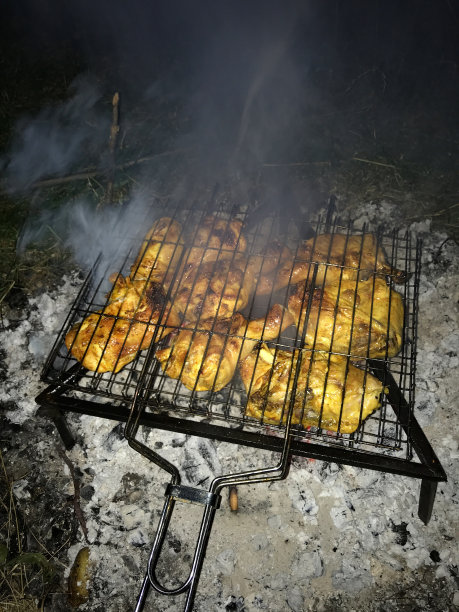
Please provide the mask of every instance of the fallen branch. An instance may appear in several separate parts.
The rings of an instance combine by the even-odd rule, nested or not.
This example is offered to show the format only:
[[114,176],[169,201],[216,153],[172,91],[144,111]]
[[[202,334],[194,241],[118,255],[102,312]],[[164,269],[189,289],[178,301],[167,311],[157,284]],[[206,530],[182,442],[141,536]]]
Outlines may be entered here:
[[73,501],[74,511],[76,517],[80,525],[85,539],[88,544],[89,542],[88,532],[84,515],[80,505],[80,482],[77,476],[76,477],[75,469],[72,463],[65,453],[59,448],[57,448],[58,453],[68,467],[70,472],[73,483],[74,489]]
[[450,211],[458,207],[459,203],[455,203],[455,204],[437,211],[429,213],[424,213],[421,215],[416,215],[407,217],[408,220],[420,219],[423,218],[438,217],[448,213]]
[[451,210],[458,207],[459,205],[459,203],[457,203],[450,206],[435,212],[431,213],[432,214],[428,215],[432,217],[441,216]]
[[396,166],[392,164],[385,163],[358,157],[352,157],[352,160],[361,162],[374,165],[390,168],[394,170],[397,170]]
[[[64,176],[37,181],[31,185],[31,189],[54,186],[65,184],[80,180],[87,180],[105,174],[106,171],[102,169],[89,168],[78,173]],[[141,157],[115,166],[115,170],[125,170],[139,164],[158,158],[176,154],[187,150],[189,149],[181,148],[183,149],[178,149],[166,151],[156,154]]]

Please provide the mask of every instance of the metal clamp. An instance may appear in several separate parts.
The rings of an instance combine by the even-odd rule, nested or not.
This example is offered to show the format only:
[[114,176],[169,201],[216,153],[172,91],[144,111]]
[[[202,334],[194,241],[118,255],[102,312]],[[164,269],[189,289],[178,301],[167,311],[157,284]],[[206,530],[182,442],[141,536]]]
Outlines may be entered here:
[[171,497],[176,500],[186,502],[206,505],[218,509],[221,503],[221,495],[205,490],[183,485],[168,483],[166,488],[165,495]]

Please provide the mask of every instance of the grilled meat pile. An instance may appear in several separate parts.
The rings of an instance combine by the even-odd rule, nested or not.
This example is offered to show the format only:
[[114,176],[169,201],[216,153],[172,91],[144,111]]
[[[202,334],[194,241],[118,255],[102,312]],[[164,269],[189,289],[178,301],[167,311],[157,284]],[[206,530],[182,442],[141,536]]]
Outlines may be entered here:
[[382,358],[395,356],[401,348],[404,311],[401,295],[390,288],[382,278],[374,277],[363,281],[347,280],[334,284],[316,288],[307,286],[305,282],[298,284],[296,290],[290,297],[288,303],[289,310],[294,317],[299,336],[303,334],[305,343],[317,350],[348,354],[355,358]]
[[[248,396],[246,414],[269,423],[284,423],[289,405],[293,404],[293,423],[350,433],[370,414],[379,407],[383,386],[375,377],[353,364],[368,358],[390,358],[401,349],[404,312],[402,297],[387,284],[385,278],[390,275],[394,282],[405,282],[404,274],[390,266],[374,235],[321,234],[300,243],[295,252],[279,242],[271,242],[255,254],[249,252],[241,221],[209,215],[190,233],[170,218],[159,218],[147,234],[128,277],[116,276],[105,307],[71,327],[65,339],[67,348],[86,368],[97,372],[118,371],[134,359],[137,353],[169,335],[167,346],[156,349],[156,356],[166,376],[180,380],[188,389],[195,391],[219,391],[231,381],[238,367]],[[264,316],[251,320],[241,313],[254,297],[273,294],[283,288],[290,294],[284,305],[272,304]],[[291,324],[296,325],[296,350],[260,348],[260,342],[274,340]]]
[[236,313],[230,318],[206,319],[195,328],[188,328],[184,325],[168,348],[157,350],[156,355],[168,377],[179,379],[189,390],[204,391],[210,390],[218,391],[228,384],[234,376],[238,362],[247,357],[260,340],[275,340],[283,330],[293,323],[293,316],[280,305],[276,303],[265,317],[248,321],[240,313]]

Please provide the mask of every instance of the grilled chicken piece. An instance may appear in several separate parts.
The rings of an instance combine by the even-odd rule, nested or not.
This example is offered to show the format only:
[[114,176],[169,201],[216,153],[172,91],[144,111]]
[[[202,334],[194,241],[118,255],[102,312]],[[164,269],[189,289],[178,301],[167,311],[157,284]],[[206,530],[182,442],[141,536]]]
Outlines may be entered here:
[[189,263],[182,267],[181,274],[177,276],[173,298],[174,305],[183,313],[185,319],[190,322],[215,318],[227,318],[245,307],[254,293],[261,295],[269,293],[266,283],[267,273],[275,268],[286,250],[286,249],[276,242],[265,249],[265,253],[248,257],[241,253],[225,251],[216,252],[218,256],[210,261],[207,257],[213,257],[214,251],[209,255],[207,251],[202,254],[203,263]]
[[296,255],[291,257],[282,263],[274,275],[268,276],[265,280],[265,291],[276,290],[305,281],[316,286],[335,284],[341,280],[364,280],[374,274],[382,276],[390,275],[397,284],[407,281],[405,272],[392,268],[386,261],[383,249],[378,245],[376,236],[372,234],[359,235],[329,234],[322,234],[301,243]]
[[166,217],[157,220],[147,234],[144,240],[140,251],[134,263],[131,267],[130,278],[133,281],[142,281],[162,283],[167,292],[174,273],[183,251],[183,239],[181,235],[182,228],[178,222]]
[[235,252],[242,253],[246,250],[247,242],[242,232],[242,221],[235,219],[225,220],[213,215],[207,215],[201,222],[191,240],[192,244],[188,249],[184,259],[184,266],[194,265],[217,260],[232,259]]
[[278,241],[272,241],[263,248],[263,253],[249,256],[247,262],[247,273],[253,277],[255,285],[255,295],[267,295],[271,294],[274,288],[274,281],[275,271],[288,262],[292,263],[293,259],[293,253],[289,248],[283,245]]
[[307,313],[308,319],[304,340],[306,345],[317,350],[348,354],[355,358],[379,358],[392,357],[400,351],[402,343],[404,312],[402,297],[388,286],[382,278],[374,277],[365,281],[347,280],[336,285],[327,285],[322,288],[308,288],[306,282],[300,283],[289,299],[288,307],[295,320],[298,330],[298,337],[302,338]]
[[188,389],[198,391],[218,391],[228,384],[234,375],[238,361],[244,359],[260,340],[276,339],[280,333],[293,323],[293,318],[281,305],[274,305],[266,317],[248,322],[240,313],[235,313],[232,317],[224,319],[213,319],[202,321],[197,325],[197,329],[185,328],[180,331],[168,348],[156,350],[156,356],[165,372],[169,377],[180,380]]
[[116,293],[118,297],[109,303],[103,310],[90,314],[81,322],[74,325],[66,335],[65,342],[72,355],[88,369],[100,373],[113,371],[117,372],[133,360],[139,351],[148,349],[156,333],[155,342],[171,332],[171,326],[179,326],[181,319],[176,309],[166,299],[162,284],[154,282],[148,283],[121,279],[117,282],[124,285],[124,291],[117,289]]
[[116,277],[115,283],[107,299],[107,305],[101,310],[90,314],[81,322],[74,325],[66,335],[65,343],[72,355],[88,369],[100,373],[110,371],[117,372],[134,359],[138,351],[148,348],[155,337],[156,342],[171,331],[171,327],[180,325],[181,319],[179,312],[166,298],[165,288],[170,284],[174,269],[178,262],[182,247],[180,224],[168,218],[160,218],[153,226],[144,240],[141,251],[132,267],[130,276],[126,279],[121,276]]
[[347,357],[306,350],[290,352],[280,350],[276,352],[262,345],[262,349],[252,351],[246,359],[240,363],[239,369],[248,397],[246,415],[266,423],[279,425],[286,422],[292,396],[296,368],[299,368],[293,403],[292,424],[300,424],[305,427],[312,426],[342,433],[353,433],[368,416],[381,406],[380,397],[384,390],[382,383],[371,374],[352,365]]
[[189,322],[194,322],[200,319],[225,318],[232,316],[237,310],[245,307],[253,290],[254,279],[250,274],[246,274],[247,263],[242,253],[246,248],[246,240],[242,233],[242,222],[236,219],[226,220],[212,215],[205,217],[192,238],[192,245],[186,251],[173,288],[172,297],[174,304]]
[[247,305],[254,288],[254,277],[247,270],[247,262],[245,258],[236,256],[232,259],[219,259],[215,261],[207,261],[199,265],[189,264],[182,272],[181,277],[177,279],[176,286],[171,298],[174,304],[188,322],[195,322],[199,320],[230,317],[238,310],[242,309]]

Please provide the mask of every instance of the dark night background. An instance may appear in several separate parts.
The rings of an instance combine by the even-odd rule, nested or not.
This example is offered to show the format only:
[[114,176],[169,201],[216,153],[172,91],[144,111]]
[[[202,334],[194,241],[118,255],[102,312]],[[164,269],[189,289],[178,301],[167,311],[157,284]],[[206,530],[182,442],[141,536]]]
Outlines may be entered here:
[[[275,64],[276,45],[283,46],[277,72],[272,70],[267,92],[274,118],[287,123],[286,114],[296,118],[296,126],[288,123],[291,147],[301,124],[307,135],[321,123],[325,137],[336,117],[316,117],[320,108],[335,113],[354,111],[359,102],[364,109],[362,123],[371,115],[376,128],[383,129],[382,142],[395,158],[401,130],[409,124],[414,142],[406,143],[406,153],[415,158],[444,156],[444,144],[438,139],[454,142],[457,126],[459,4],[453,0],[347,1],[261,2],[216,2],[76,1],[26,0],[3,3],[1,27],[2,52],[1,57],[3,134],[1,143],[7,147],[14,121],[24,113],[35,113],[46,104],[64,98],[74,77],[85,72],[96,76],[105,94],[120,90],[126,110],[143,102],[148,91],[158,99],[180,99],[180,108],[192,118],[193,128],[203,120],[201,110],[223,139],[237,127],[249,85],[264,62]],[[345,150],[347,143],[340,128],[334,137]],[[341,125],[348,120],[343,115]],[[435,131],[434,141],[429,137]]]

